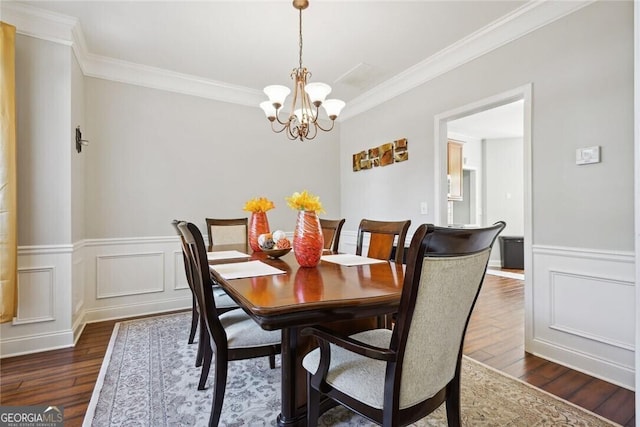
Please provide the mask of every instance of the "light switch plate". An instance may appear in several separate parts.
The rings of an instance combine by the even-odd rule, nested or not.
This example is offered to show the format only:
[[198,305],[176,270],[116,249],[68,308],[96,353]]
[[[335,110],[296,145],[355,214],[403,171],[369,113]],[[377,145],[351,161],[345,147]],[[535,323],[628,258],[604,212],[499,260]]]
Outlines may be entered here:
[[427,202],[421,202],[420,205],[420,212],[423,216],[424,215],[428,214],[428,206]]
[[594,146],[588,147],[580,148],[576,150],[576,164],[579,165],[591,164],[600,162],[600,146]]

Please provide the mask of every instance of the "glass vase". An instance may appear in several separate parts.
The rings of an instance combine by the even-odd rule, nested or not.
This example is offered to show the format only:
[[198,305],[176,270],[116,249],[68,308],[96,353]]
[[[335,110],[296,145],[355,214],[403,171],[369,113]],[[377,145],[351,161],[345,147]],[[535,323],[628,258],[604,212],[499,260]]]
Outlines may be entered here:
[[324,241],[319,219],[315,211],[299,211],[293,238],[293,249],[295,257],[299,265],[303,267],[315,267],[319,262],[323,251]]
[[266,212],[253,212],[250,219],[249,234],[249,244],[251,248],[254,252],[261,252],[261,249],[258,243],[258,237],[262,234],[269,233],[270,230]]

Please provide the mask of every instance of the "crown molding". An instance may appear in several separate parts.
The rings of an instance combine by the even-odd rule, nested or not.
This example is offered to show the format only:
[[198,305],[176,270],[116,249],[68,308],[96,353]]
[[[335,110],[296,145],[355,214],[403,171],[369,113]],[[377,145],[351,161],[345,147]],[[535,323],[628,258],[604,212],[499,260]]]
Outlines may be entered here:
[[196,76],[143,65],[89,53],[81,27],[77,19],[69,16],[51,12],[32,6],[20,3],[8,2],[2,4],[2,20],[16,26],[16,33],[61,44],[71,46],[83,73],[86,76],[190,95],[247,106],[257,107],[264,97],[261,91]]
[[256,107],[263,101],[264,96],[261,91],[195,76],[129,62],[92,54],[87,54],[84,59],[84,63],[81,67],[85,76],[93,77],[141,86],[195,96],[247,106]]
[[73,45],[72,29],[78,24],[78,20],[73,17],[52,12],[21,3],[11,2],[4,2],[0,7],[2,21],[12,24],[16,27],[16,33],[45,40],[69,46]]
[[[96,55],[89,52],[79,23],[76,18],[51,12],[22,3],[6,2],[2,6],[2,20],[16,26],[18,33],[24,35],[71,46],[84,75],[114,81],[253,107],[257,107],[264,97],[261,91],[195,76]],[[451,70],[593,3],[595,0],[556,1],[551,0],[532,0],[521,7],[464,38],[375,87],[349,102],[338,121],[343,121],[356,116]]]
[[464,64],[582,8],[594,2],[595,0],[560,1],[546,0],[533,0],[495,21],[420,62],[350,101],[341,116],[339,121],[347,120],[360,114]]

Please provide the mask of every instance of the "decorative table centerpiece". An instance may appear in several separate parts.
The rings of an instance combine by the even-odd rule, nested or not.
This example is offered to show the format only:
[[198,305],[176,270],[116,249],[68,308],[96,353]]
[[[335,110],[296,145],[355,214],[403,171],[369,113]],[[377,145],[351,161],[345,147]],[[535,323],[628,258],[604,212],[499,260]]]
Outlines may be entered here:
[[290,197],[285,198],[290,209],[298,210],[298,215],[293,238],[293,249],[297,262],[303,267],[315,267],[319,262],[322,255],[324,244],[324,240],[318,216],[318,212],[325,212],[318,197],[304,190],[300,193],[296,192]]
[[286,254],[291,251],[291,242],[287,239],[284,231],[280,230],[277,230],[272,233],[261,234],[258,238],[258,243],[262,251],[270,258],[276,259]]

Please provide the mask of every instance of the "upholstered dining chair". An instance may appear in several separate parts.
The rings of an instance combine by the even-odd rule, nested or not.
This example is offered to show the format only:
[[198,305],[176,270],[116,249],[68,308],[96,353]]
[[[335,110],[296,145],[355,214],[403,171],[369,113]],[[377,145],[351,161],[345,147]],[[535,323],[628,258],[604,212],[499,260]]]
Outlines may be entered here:
[[320,347],[304,356],[303,365],[307,372],[308,426],[315,426],[320,412],[320,398],[325,395],[332,401],[348,407],[372,421],[385,426],[404,426],[425,417],[445,402],[448,426],[460,426],[460,377],[463,343],[469,319],[482,284],[493,243],[505,226],[503,221],[489,227],[476,229],[453,229],[424,224],[419,227],[413,237],[407,258],[407,265],[396,324],[394,330],[376,329],[342,337],[322,327],[306,328],[301,333],[316,337]]
[[240,244],[245,246],[245,251],[248,250],[248,218],[232,218],[228,219],[210,218],[205,218],[207,229],[209,249],[210,251],[214,245],[221,245]]
[[320,218],[320,222],[321,228],[323,234],[324,242],[324,249],[329,249],[334,252],[338,252],[341,230],[345,222],[345,219],[334,220],[328,219]]
[[185,240],[192,273],[194,289],[201,316],[200,340],[205,344],[205,355],[200,380],[199,389],[204,388],[214,353],[215,355],[214,367],[215,377],[211,412],[209,426],[217,426],[219,422],[226,386],[228,362],[264,356],[268,356],[272,369],[275,364],[275,355],[281,353],[281,331],[265,331],[241,309],[236,309],[220,314],[217,311],[213,293],[212,281],[203,238],[197,226],[192,223],[180,222],[178,228]]
[[[191,267],[189,263],[185,241],[177,226],[180,221],[178,220],[173,220],[172,225],[180,238],[182,250],[185,271],[187,282],[192,294],[192,313],[191,326],[188,341],[189,344],[193,344],[199,321],[199,312],[197,304],[196,297],[193,287],[192,278]],[[238,307],[237,303],[230,298],[223,289],[218,286],[215,286],[214,293],[214,297],[216,301],[216,306],[219,313],[222,313]],[[196,366],[201,366],[202,358],[202,350],[199,346],[198,356]]]
[[396,242],[396,249],[394,258],[395,262],[399,264],[403,263],[406,235],[411,222],[410,220],[402,221],[379,221],[366,219],[362,219],[359,225],[357,236],[356,255],[362,255],[364,239],[365,234],[370,236],[367,257],[388,260],[391,258],[394,247],[394,242]]
[[[193,344],[201,317],[196,297],[195,291],[193,287],[193,273],[188,253],[187,245],[182,234],[178,228],[179,221],[174,219],[171,223],[180,237],[180,242],[182,246],[182,258],[184,262],[184,271],[187,278],[187,283],[191,292],[191,327],[189,333],[188,343]],[[214,286],[213,295],[216,302],[216,308],[219,314],[239,307],[237,303],[219,286]],[[198,351],[196,354],[196,367],[201,367],[204,359],[205,347],[203,342],[200,338],[198,341]]]

